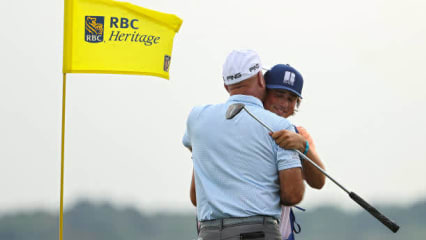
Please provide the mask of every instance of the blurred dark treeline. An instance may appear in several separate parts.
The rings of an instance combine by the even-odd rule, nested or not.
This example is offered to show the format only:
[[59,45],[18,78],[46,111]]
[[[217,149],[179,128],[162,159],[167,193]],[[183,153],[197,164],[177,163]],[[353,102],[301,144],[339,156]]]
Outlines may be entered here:
[[[196,239],[195,213],[177,213],[171,214],[165,213],[149,214],[143,213],[134,208],[129,208],[116,207],[107,203],[95,203],[88,201],[81,201],[64,213],[64,240],[148,240],[185,239],[189,240]],[[295,209],[297,221],[301,224],[302,232],[295,237],[299,240],[317,240],[324,239],[331,240],[336,239],[355,240],[364,239],[368,240],[395,239],[426,239],[426,200],[406,207],[382,206],[377,208],[390,218],[396,221],[401,227],[400,231],[394,234],[366,212],[362,210],[352,212],[348,212],[331,206],[309,209],[305,213]],[[41,210],[4,215],[0,217],[0,240],[59,240],[59,229],[58,216]]]

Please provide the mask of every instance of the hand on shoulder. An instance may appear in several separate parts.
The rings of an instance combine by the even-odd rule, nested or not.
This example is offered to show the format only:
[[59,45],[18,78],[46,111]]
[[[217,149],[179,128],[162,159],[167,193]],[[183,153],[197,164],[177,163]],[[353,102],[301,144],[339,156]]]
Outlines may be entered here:
[[298,150],[302,152],[303,152],[305,148],[306,140],[303,136],[294,132],[287,130],[281,130],[269,134],[271,135],[271,136],[279,146],[285,149],[289,150],[293,149],[294,150]]

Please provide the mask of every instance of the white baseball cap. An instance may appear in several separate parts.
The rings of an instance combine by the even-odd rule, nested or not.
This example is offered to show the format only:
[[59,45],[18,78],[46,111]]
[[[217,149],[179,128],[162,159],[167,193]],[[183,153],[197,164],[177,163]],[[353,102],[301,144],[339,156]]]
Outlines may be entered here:
[[223,66],[223,79],[225,85],[230,85],[238,83],[251,77],[257,74],[262,68],[260,58],[256,52],[252,50],[233,50],[228,56]]

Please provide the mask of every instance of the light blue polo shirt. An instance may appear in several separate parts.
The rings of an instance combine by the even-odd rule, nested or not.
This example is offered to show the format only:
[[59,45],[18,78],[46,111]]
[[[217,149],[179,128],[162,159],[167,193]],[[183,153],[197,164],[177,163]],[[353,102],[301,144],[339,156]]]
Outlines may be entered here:
[[272,216],[279,220],[281,213],[280,198],[279,193],[280,189],[278,171],[302,166],[297,153],[280,148],[269,135],[267,129],[250,116],[243,110],[232,119],[227,120],[225,114],[230,104],[237,103],[243,103],[250,112],[268,125],[275,131],[285,129],[294,131],[293,125],[286,119],[264,109],[261,101],[253,96],[239,95],[232,95],[225,104],[199,106],[193,108],[187,120],[187,128],[182,142],[185,146],[192,149],[192,156],[194,169],[197,201],[197,213],[199,221],[233,217],[246,217],[256,215]]

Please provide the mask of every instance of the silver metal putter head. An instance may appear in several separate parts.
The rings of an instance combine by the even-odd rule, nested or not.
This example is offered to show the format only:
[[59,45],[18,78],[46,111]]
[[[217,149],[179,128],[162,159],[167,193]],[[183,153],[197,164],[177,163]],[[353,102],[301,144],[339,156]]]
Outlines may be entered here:
[[227,110],[226,115],[226,119],[231,119],[235,117],[244,107],[245,105],[241,103],[237,103],[230,105]]

